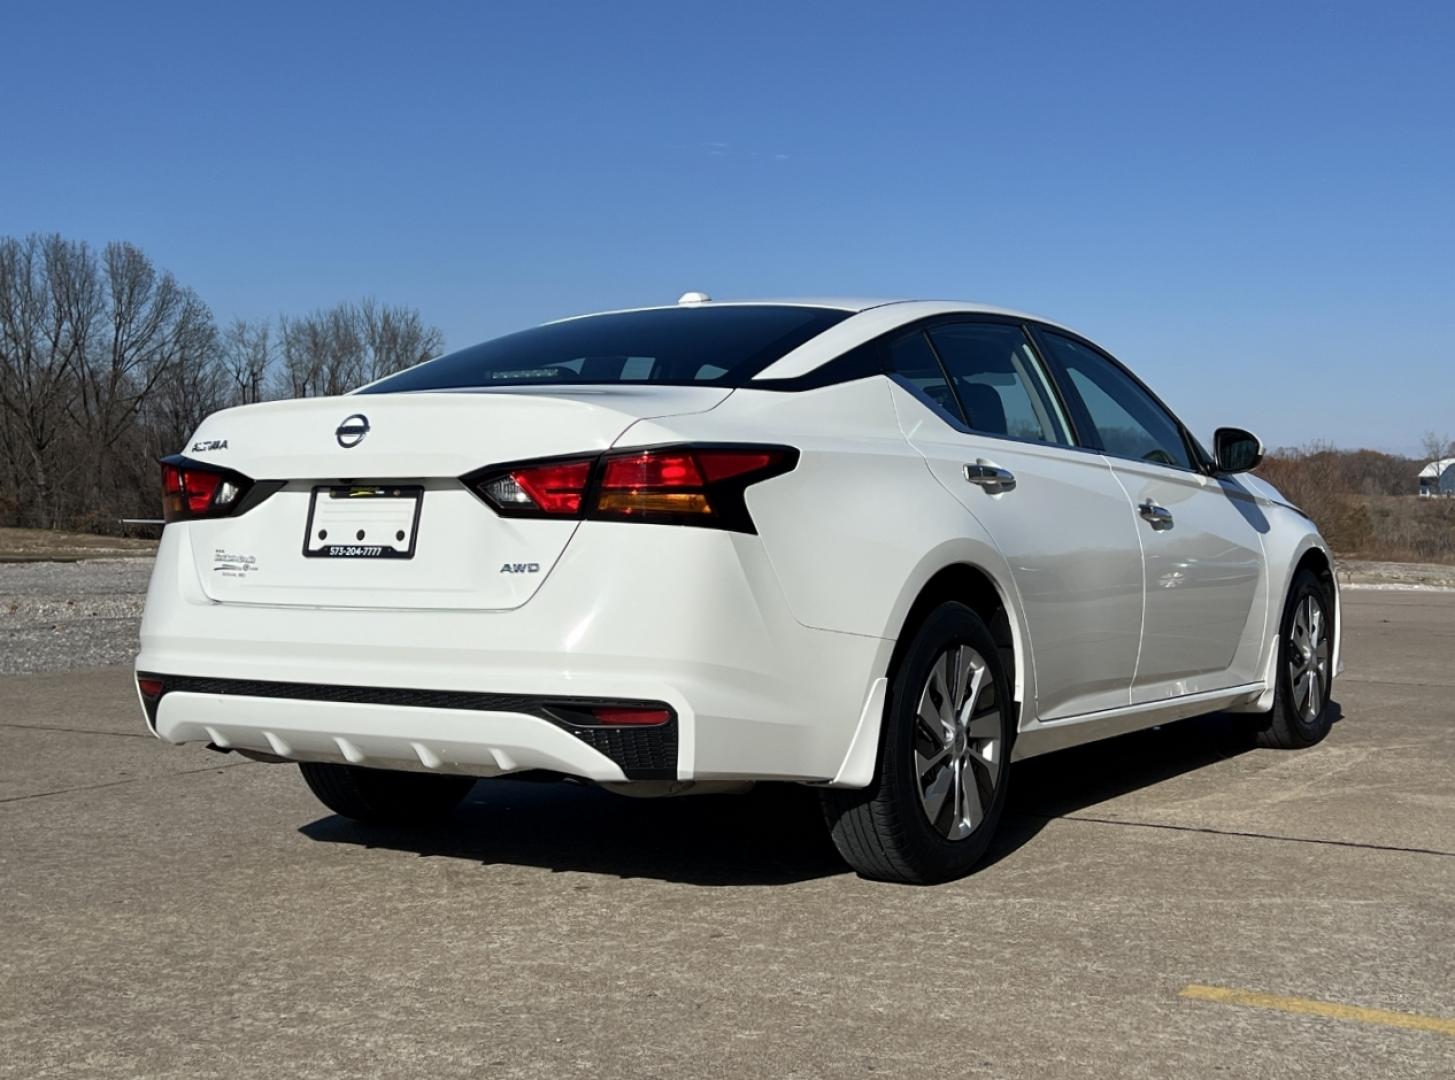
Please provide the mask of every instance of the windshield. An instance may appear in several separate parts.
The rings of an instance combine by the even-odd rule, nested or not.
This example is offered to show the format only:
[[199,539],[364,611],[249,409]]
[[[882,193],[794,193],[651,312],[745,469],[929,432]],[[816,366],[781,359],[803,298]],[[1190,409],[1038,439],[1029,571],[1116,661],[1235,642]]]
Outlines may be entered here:
[[365,394],[410,391],[569,384],[652,384],[742,386],[765,367],[848,316],[848,312],[835,309],[779,305],[706,305],[595,315],[535,327],[454,352],[392,375],[360,391]]

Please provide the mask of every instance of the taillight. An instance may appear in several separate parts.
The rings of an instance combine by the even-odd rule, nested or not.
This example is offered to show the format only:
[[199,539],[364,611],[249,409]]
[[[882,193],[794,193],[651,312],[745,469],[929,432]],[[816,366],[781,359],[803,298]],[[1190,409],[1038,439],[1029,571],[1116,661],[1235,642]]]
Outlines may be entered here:
[[483,483],[481,490],[499,510],[512,508],[552,515],[575,516],[579,511],[592,466],[592,460],[578,460],[518,466]]
[[503,516],[620,520],[713,527],[751,533],[756,531],[745,507],[744,492],[750,485],[794,469],[799,452],[782,446],[713,446],[691,445],[639,449],[486,468],[463,479]]
[[181,456],[162,458],[163,518],[166,523],[232,514],[238,507],[243,495],[251,485],[251,481],[230,470],[209,469]]

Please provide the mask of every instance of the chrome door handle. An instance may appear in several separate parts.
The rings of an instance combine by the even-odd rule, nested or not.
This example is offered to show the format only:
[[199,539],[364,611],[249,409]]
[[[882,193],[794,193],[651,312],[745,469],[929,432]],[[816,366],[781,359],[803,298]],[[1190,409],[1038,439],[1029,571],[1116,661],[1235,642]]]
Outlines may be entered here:
[[1160,531],[1170,529],[1174,526],[1173,513],[1149,499],[1139,505],[1138,509],[1141,516],[1150,523],[1153,529]]
[[1017,482],[1013,473],[1006,469],[983,462],[967,464],[962,467],[966,481],[981,487],[990,494],[998,494],[1014,490]]

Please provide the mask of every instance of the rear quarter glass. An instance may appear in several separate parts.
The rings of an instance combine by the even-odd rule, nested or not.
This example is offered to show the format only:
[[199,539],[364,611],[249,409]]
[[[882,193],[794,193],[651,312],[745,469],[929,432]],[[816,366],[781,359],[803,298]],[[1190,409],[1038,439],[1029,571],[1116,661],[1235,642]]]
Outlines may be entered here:
[[839,309],[781,305],[729,305],[654,309],[582,317],[532,328],[451,353],[388,377],[359,391],[364,394],[516,386],[589,384],[743,386],[767,366],[850,315]]

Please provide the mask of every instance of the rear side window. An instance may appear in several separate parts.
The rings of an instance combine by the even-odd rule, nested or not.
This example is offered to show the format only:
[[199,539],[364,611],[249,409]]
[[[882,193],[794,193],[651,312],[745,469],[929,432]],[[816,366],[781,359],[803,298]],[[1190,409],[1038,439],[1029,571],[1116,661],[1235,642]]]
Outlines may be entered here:
[[963,415],[945,377],[944,371],[922,331],[917,330],[889,342],[884,347],[884,370],[897,374],[922,395],[955,420],[963,422]]
[[1068,428],[1023,329],[1019,325],[996,323],[952,323],[932,327],[928,333],[967,416],[970,429],[992,435],[1069,445]]
[[834,309],[780,305],[707,305],[588,316],[532,328],[443,356],[388,377],[360,392],[365,393],[573,384],[656,384],[742,386],[769,364],[846,318],[849,312]]

